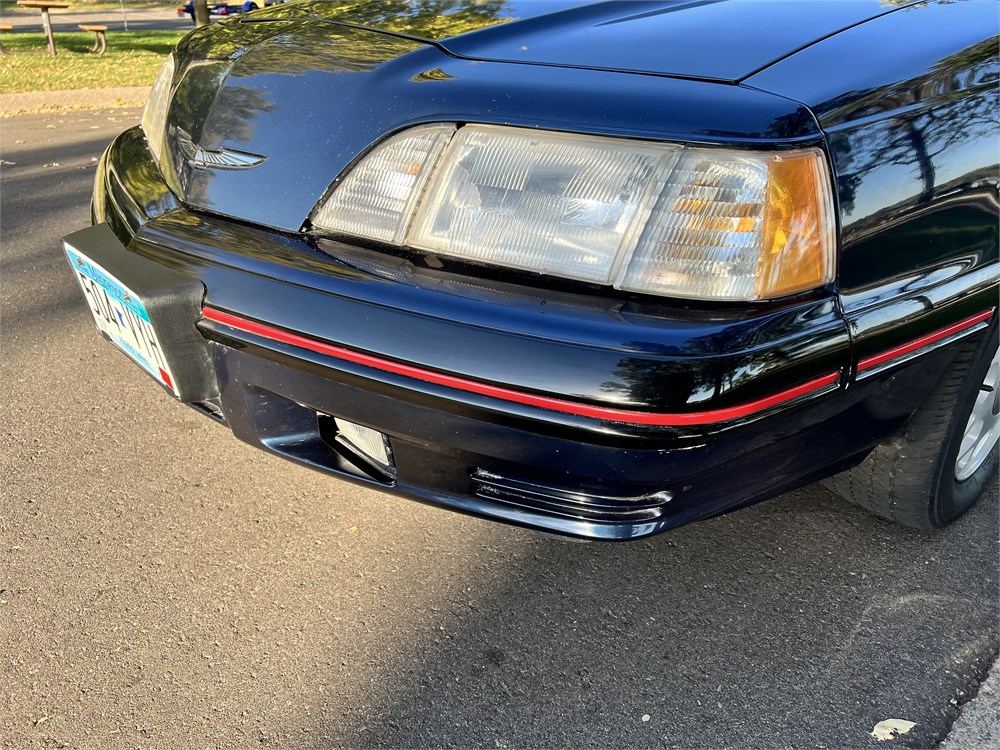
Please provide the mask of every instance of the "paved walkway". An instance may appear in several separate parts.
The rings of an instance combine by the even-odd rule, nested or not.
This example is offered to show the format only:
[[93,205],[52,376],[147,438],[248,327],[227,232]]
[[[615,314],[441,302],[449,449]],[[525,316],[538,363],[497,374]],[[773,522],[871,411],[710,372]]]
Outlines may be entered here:
[[33,112],[136,106],[144,105],[149,95],[150,87],[118,87],[120,88],[42,91],[4,94],[0,94],[0,117],[6,117]]
[[[82,11],[72,8],[63,10],[55,9],[50,12],[54,33],[77,31],[79,23],[100,24],[107,25],[109,32],[124,30],[125,24],[120,10],[103,9]],[[130,9],[126,7],[125,19],[130,31],[147,30],[191,30],[193,26],[188,16],[177,14],[176,8],[152,9]],[[13,33],[22,32],[42,32],[40,12],[32,10],[18,9],[4,11],[0,16],[4,22],[13,25]]]

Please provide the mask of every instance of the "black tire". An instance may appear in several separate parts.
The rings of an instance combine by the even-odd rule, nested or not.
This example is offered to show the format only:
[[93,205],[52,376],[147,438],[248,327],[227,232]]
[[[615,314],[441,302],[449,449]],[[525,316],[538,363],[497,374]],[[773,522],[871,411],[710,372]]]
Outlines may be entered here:
[[964,433],[982,384],[998,347],[998,329],[995,320],[986,333],[958,346],[954,359],[925,402],[897,434],[879,446],[857,467],[827,480],[826,485],[847,500],[893,522],[919,529],[942,528],[960,517],[973,506],[998,468],[998,451],[996,445],[976,471],[962,482],[956,479],[956,462]]

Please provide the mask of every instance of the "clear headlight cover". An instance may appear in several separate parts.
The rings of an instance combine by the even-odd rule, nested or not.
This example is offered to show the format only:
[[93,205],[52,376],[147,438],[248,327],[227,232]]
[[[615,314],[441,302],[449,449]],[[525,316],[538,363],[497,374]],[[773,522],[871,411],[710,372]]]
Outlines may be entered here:
[[401,245],[418,199],[434,165],[455,129],[453,125],[416,127],[388,140],[366,157],[360,165],[349,173],[312,219],[315,226]]
[[174,57],[172,52],[167,57],[160,69],[152,86],[149,98],[143,113],[141,125],[151,152],[158,162],[161,160],[164,140],[167,112],[170,101],[171,90],[175,69]]
[[621,249],[632,239],[629,230],[650,184],[675,149],[619,140],[483,126],[465,126],[455,134],[445,159],[415,217],[407,244],[436,253],[596,283],[610,284]]
[[384,142],[358,164],[317,211],[312,222],[318,228],[385,241],[458,258],[666,296],[715,300],[758,300],[789,295],[829,283],[834,277],[835,238],[832,195],[824,155],[817,149],[771,152],[702,148],[495,126],[470,125],[457,129],[449,125],[414,128]]
[[686,149],[660,188],[636,247],[614,286],[632,291],[698,299],[753,300],[781,297],[832,282],[835,271],[834,217],[831,191],[822,152],[814,149],[795,152],[750,153],[703,149]]

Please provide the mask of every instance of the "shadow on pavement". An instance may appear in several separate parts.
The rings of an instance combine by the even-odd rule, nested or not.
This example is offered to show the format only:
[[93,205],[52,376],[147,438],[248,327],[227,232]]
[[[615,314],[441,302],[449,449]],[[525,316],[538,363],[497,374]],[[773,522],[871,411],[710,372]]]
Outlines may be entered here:
[[[987,667],[996,648],[997,504],[995,492],[954,528],[934,535],[899,529],[843,504],[821,488],[811,488],[750,509],[630,545],[575,544],[526,532],[524,556],[512,561],[483,560],[483,570],[468,570],[467,599],[452,601],[448,623],[431,638],[400,630],[399,639],[411,639],[412,657],[386,677],[371,712],[379,720],[352,734],[337,715],[323,716],[329,746],[386,747],[560,747],[665,746],[706,747],[875,746],[868,734],[875,723],[889,717],[925,719],[896,745],[929,747],[944,733],[957,712],[951,700]],[[504,567],[502,579],[484,574]]]

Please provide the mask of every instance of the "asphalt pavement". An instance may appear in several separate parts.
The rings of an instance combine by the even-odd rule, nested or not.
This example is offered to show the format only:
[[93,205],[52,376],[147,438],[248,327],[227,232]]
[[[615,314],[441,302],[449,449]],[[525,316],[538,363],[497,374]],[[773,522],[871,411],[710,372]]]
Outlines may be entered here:
[[[934,535],[896,528],[815,487],[645,541],[622,545],[576,543],[451,513],[343,483],[257,452],[165,394],[98,336],[60,249],[59,237],[85,225],[96,158],[113,134],[139,120],[138,108],[18,116],[0,122],[0,414],[0,748],[92,748],[567,747],[889,748],[934,746],[975,691],[997,653],[1000,507],[995,486],[963,520]],[[912,730],[884,743],[869,735],[886,718],[914,722]]]
[[[176,8],[150,9],[129,9],[127,1],[124,15],[117,9],[82,10],[78,7],[50,10],[50,19],[58,48],[58,34],[66,31],[79,32],[78,24],[98,24],[107,25],[109,33],[125,30],[126,24],[129,31],[175,30],[187,31],[194,27],[189,16],[178,14]],[[2,13],[3,22],[13,25],[13,33],[24,32],[39,32],[43,31],[40,11],[32,9],[17,8]]]

